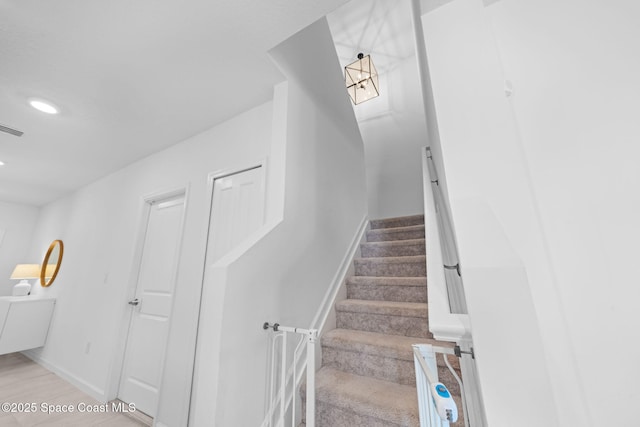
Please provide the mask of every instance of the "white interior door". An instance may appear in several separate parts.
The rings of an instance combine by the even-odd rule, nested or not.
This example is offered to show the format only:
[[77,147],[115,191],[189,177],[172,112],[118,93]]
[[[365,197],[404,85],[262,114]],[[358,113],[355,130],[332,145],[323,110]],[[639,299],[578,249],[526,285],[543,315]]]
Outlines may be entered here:
[[208,263],[214,262],[233,248],[250,234],[258,229],[263,224],[265,199],[264,194],[264,179],[263,167],[260,166],[252,169],[218,178],[214,180],[208,249]]
[[168,334],[175,283],[182,233],[182,224],[185,197],[181,196],[154,202],[150,205],[135,295],[135,299],[129,302],[132,309],[124,361],[118,396],[121,401],[136,404],[136,409],[153,417],[156,411]]

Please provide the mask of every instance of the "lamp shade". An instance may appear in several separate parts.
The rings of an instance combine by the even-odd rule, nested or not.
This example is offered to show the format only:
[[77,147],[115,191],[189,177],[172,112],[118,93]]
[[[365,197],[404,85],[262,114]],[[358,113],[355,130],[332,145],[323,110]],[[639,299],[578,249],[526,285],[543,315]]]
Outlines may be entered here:
[[365,56],[361,53],[358,53],[358,60],[350,64],[345,67],[345,81],[348,93],[352,101],[355,105],[379,96],[379,84],[377,71],[369,55]]
[[13,279],[32,279],[40,277],[41,266],[38,264],[18,264],[15,268],[10,278]]

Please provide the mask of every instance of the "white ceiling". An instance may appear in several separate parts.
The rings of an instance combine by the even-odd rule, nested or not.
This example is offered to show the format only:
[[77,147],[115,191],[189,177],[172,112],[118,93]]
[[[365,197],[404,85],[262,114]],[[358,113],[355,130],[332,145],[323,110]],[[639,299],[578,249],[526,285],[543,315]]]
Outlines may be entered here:
[[415,47],[414,43],[410,1],[404,0],[353,0],[330,14],[328,18],[340,63],[344,66],[355,61],[358,53],[370,54],[379,74],[384,74],[397,65],[401,61],[415,55]]
[[[351,0],[328,15],[328,20],[335,43],[338,56],[343,67],[355,61],[358,53],[370,54],[379,73],[384,74],[400,64],[399,63],[415,55],[415,40],[410,0]],[[420,9],[424,15],[454,0],[420,0]],[[494,2],[499,0],[482,0]]]
[[[267,57],[266,51],[348,0],[302,0],[154,1],[146,0],[72,1],[0,0],[0,124],[24,131],[22,138],[0,132],[0,180],[0,201],[42,205],[137,160],[202,131],[270,98],[274,84],[283,78]],[[40,97],[52,101],[62,109],[61,115],[49,116],[33,109],[26,104],[28,97]]]

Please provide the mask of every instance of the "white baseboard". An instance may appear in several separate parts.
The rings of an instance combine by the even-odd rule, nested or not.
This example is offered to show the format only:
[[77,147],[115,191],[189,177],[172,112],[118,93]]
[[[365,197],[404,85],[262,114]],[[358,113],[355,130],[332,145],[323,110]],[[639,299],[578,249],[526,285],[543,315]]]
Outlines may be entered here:
[[35,354],[34,350],[29,350],[22,352],[25,356],[44,367],[92,397],[102,403],[106,403],[108,401],[105,390],[100,389],[84,380],[40,356]]

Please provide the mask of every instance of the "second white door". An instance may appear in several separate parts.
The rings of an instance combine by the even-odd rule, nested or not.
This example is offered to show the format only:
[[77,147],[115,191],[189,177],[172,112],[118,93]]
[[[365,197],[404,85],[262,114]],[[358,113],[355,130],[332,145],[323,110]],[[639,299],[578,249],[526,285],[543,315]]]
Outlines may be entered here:
[[248,170],[214,179],[208,248],[208,264],[215,261],[228,252],[263,224],[264,216],[264,190],[263,167],[258,167]]
[[135,296],[129,303],[133,311],[131,317],[124,361],[118,397],[122,401],[135,404],[136,409],[153,417],[156,412],[168,335],[171,312],[182,233],[182,220],[186,198],[183,195],[151,203],[149,211]]

